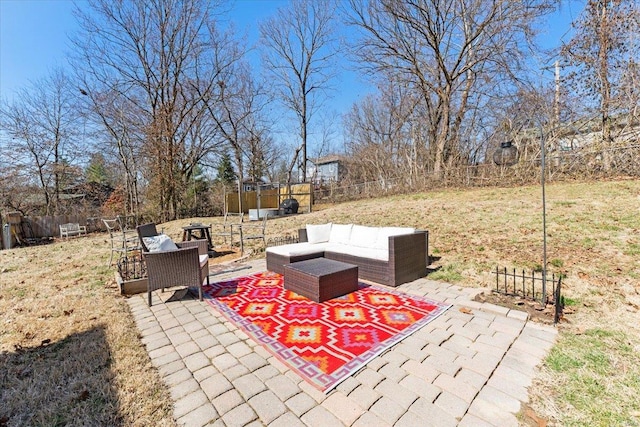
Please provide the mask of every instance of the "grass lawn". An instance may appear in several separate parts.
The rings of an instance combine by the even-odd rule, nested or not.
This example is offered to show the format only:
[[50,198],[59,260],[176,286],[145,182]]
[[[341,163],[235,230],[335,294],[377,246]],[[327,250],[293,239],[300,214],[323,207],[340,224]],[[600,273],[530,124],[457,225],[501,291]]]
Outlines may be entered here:
[[[149,360],[124,297],[119,295],[112,268],[107,267],[109,252],[108,234],[102,233],[41,246],[0,251],[0,425],[173,425],[170,395]],[[571,312],[560,325],[558,342],[545,361],[530,392],[529,410],[553,425],[640,425],[640,202],[640,180],[621,180],[600,182],[547,184],[548,259],[550,272],[565,274],[563,289]],[[471,287],[491,287],[495,280],[492,272],[496,266],[531,270],[540,268],[542,261],[541,191],[539,185],[513,188],[456,189],[366,200],[319,207],[313,213],[268,220],[267,231],[269,237],[292,235],[307,223],[333,222],[416,227],[429,230],[430,254],[438,259],[433,267],[439,267],[429,278]],[[196,218],[162,224],[166,233],[179,240],[182,226],[192,221],[221,224],[222,218]],[[523,423],[528,423],[532,417],[523,417]]]

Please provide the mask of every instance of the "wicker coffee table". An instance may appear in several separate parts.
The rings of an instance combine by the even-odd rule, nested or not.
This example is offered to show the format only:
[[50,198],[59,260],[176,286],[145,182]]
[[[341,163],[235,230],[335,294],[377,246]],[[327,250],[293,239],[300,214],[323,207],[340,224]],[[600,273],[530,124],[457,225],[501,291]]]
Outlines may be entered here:
[[316,302],[321,302],[356,291],[358,288],[358,267],[354,265],[324,258],[317,258],[284,265],[284,288],[294,292]]

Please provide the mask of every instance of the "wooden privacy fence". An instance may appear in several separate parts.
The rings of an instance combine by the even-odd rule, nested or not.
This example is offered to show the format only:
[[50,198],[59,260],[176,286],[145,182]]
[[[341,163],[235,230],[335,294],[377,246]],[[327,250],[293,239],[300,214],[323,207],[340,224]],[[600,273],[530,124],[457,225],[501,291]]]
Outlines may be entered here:
[[[306,183],[304,184],[292,184],[290,193],[285,185],[278,188],[266,189],[262,189],[258,191],[244,191],[242,194],[242,206],[244,213],[249,213],[249,209],[278,209],[284,199],[293,198],[299,202],[299,209],[305,212],[311,212],[313,202],[311,184]],[[226,212],[238,213],[238,193],[226,193]]]
[[[68,223],[75,223],[86,226],[88,232],[101,231],[105,231],[101,218],[92,217],[88,217],[84,215],[57,215],[55,216],[35,216],[23,217],[20,223],[14,225],[19,231],[23,238],[41,238],[60,237],[60,231],[59,226]],[[0,227],[3,231],[5,227]],[[0,240],[4,241],[4,236]]]
[[88,217],[84,215],[57,215],[55,216],[27,217],[24,220],[30,222],[34,233],[34,237],[60,237],[59,225],[67,223],[77,223],[80,225],[85,225],[88,232],[102,231],[106,231],[101,218],[95,217]]

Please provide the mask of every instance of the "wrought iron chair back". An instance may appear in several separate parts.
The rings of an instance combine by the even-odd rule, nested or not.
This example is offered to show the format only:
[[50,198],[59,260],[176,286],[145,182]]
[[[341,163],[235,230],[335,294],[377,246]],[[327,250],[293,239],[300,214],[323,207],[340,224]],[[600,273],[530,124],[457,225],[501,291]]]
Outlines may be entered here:
[[213,232],[212,235],[215,236],[223,237],[225,245],[228,237],[230,242],[228,245],[233,246],[234,240],[234,236],[240,236],[240,228],[243,223],[244,213],[240,213],[226,212],[224,217],[224,221],[222,225],[222,230],[220,231]]
[[110,257],[108,265],[112,266],[114,253],[118,254],[118,258],[127,257],[128,253],[141,249],[140,248],[137,236],[126,232],[120,225],[118,218],[113,219],[102,219],[103,222],[109,234],[111,247]]
[[265,214],[261,222],[256,224],[250,223],[244,223],[239,226],[240,230],[241,253],[244,254],[244,245],[245,241],[250,240],[254,240],[261,239],[265,248],[266,248],[266,228],[267,222],[269,215]]

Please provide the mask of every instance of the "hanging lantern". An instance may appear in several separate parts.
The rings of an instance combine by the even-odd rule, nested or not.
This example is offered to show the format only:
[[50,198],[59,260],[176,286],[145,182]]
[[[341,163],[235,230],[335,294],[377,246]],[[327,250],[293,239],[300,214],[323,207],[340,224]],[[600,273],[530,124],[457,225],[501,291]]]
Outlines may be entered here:
[[515,165],[518,161],[518,150],[516,146],[514,146],[512,141],[509,141],[501,143],[499,148],[497,148],[493,155],[493,160],[496,165],[503,166],[511,166]]

